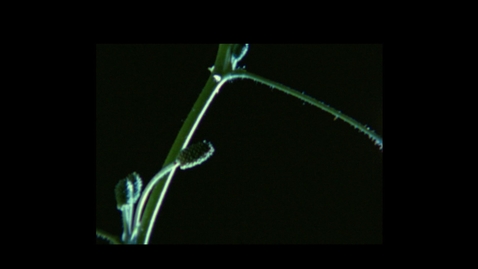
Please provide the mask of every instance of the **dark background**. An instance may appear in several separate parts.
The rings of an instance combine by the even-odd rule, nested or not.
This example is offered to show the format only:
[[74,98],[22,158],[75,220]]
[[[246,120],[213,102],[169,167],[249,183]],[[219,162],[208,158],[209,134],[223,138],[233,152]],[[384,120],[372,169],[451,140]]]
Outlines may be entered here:
[[[340,120],[334,121],[333,116],[280,91],[249,81],[235,81],[225,85],[208,110],[193,138],[192,143],[205,139],[212,142],[216,150],[214,155],[204,164],[189,170],[177,170],[158,216],[151,243],[174,244],[186,243],[205,244],[296,244],[341,243],[382,244],[383,224],[382,152],[366,136]],[[145,185],[161,167],[184,120],[209,76],[207,68],[213,65],[218,47],[214,45],[96,45],[96,227],[118,235],[122,232],[120,213],[116,208],[114,189],[117,182],[133,171],[139,172]],[[326,103],[376,130],[382,136],[382,45],[273,45],[251,44],[248,53],[240,65],[246,65],[247,70],[291,87]],[[105,243],[97,238],[96,243]]]

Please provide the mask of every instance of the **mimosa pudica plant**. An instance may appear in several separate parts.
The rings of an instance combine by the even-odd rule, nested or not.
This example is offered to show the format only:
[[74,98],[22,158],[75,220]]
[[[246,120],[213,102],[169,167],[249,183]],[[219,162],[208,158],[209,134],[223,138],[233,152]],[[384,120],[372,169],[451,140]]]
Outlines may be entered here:
[[[97,237],[103,238],[114,244],[148,244],[150,239],[155,220],[173,176],[177,168],[191,168],[208,159],[213,154],[214,149],[211,143],[205,141],[188,146],[192,137],[209,106],[224,84],[239,79],[249,79],[284,92],[325,111],[334,116],[334,120],[341,119],[368,136],[374,144],[383,150],[383,143],[382,138],[367,126],[362,124],[338,110],[331,107],[303,93],[281,84],[250,72],[239,65],[241,60],[245,57],[249,49],[249,44],[220,44],[214,65],[208,68],[211,73],[206,84],[180,130],[166,159],[164,166],[149,182],[142,192],[142,180],[137,173],[133,173],[120,181],[115,188],[117,207],[121,212],[123,220],[123,232],[121,238],[98,229],[96,231]],[[189,155],[185,160],[184,155]]]

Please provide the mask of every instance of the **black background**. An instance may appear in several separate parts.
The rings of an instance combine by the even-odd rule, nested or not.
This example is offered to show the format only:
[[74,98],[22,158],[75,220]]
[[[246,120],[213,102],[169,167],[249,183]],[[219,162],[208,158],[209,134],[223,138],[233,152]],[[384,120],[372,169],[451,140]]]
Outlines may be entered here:
[[[366,136],[340,120],[334,121],[333,116],[280,91],[246,80],[226,84],[215,98],[192,139],[192,143],[205,139],[212,142],[216,151],[208,161],[194,169],[176,171],[155,226],[151,243],[172,244],[283,244],[333,244],[348,243],[371,244],[382,243],[383,230],[382,165],[383,152]],[[122,232],[120,213],[116,208],[114,189],[117,182],[133,171],[139,172],[145,185],[161,167],[181,126],[209,76],[207,68],[213,65],[219,45],[104,45],[96,45],[96,227],[118,235]],[[248,53],[239,65],[246,65],[247,70],[291,87],[324,102],[374,129],[382,136],[382,45],[275,45],[251,44]],[[105,243],[97,238],[96,243]]]

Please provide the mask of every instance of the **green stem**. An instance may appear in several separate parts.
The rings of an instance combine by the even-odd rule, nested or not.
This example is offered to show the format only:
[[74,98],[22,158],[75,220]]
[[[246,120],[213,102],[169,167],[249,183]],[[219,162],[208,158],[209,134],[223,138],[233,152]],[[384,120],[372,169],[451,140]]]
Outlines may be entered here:
[[[193,135],[201,120],[215,96],[223,85],[228,81],[240,78],[253,80],[277,89],[294,96],[323,110],[348,123],[370,137],[375,144],[383,148],[382,138],[367,126],[360,123],[354,119],[327,105],[313,98],[281,84],[246,71],[245,69],[232,70],[231,56],[233,44],[220,44],[214,67],[210,69],[211,74],[202,91],[188,115],[173,144],[163,165],[164,166],[175,161],[181,150],[187,147]],[[170,172],[163,176],[168,179],[159,181],[154,188],[148,201],[141,219],[138,231],[137,244],[148,244],[150,239],[153,227],[158,213],[165,196],[167,190],[177,167],[176,165]],[[140,215],[140,212],[135,213]]]
[[159,181],[161,179],[168,173],[177,166],[179,165],[179,163],[175,161],[175,162],[169,164],[163,167],[150,181],[143,191],[139,201],[138,200],[137,206],[135,212],[135,216],[133,224],[133,233],[131,236],[131,242],[136,242],[137,232],[140,228],[139,226],[141,222],[141,213],[144,205],[149,194],[153,188]]
[[[226,81],[224,79],[217,81],[217,74],[221,77],[231,71],[231,54],[232,44],[220,44],[213,70],[202,91],[188,115],[175,140],[165,161],[163,166],[173,162],[176,158],[182,149],[187,147],[194,133],[206,111],[220,88]],[[167,180],[162,180],[155,186],[147,203],[142,217],[137,240],[137,244],[148,244],[151,236],[153,226],[169,185],[177,167],[174,167],[169,174]]]
[[364,133],[377,145],[383,150],[383,142],[382,137],[377,134],[369,127],[360,123],[354,119],[344,114],[340,111],[327,105],[322,102],[289,87],[252,73],[247,71],[243,69],[239,69],[231,72],[225,79],[235,79],[239,78],[244,79],[250,79],[257,82],[261,83],[279,90],[291,95],[303,101],[311,104],[331,114],[336,118],[338,118],[348,123],[355,128]]

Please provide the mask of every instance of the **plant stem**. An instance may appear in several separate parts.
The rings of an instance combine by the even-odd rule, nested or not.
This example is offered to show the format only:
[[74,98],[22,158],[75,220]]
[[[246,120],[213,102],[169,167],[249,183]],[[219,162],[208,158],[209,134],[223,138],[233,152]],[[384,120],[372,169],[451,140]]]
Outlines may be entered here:
[[[218,75],[222,78],[226,74],[231,71],[231,54],[232,44],[221,44],[219,47],[213,70],[202,91],[188,115],[176,138],[164,163],[166,165],[174,161],[182,149],[187,147],[196,129],[209,106],[221,87],[226,82],[225,78],[218,81],[213,77]],[[177,166],[171,170],[167,179],[159,182],[153,190],[145,208],[138,232],[137,244],[148,244],[156,218],[172,178]]]
[[364,133],[377,145],[383,150],[383,142],[382,137],[377,134],[369,127],[360,123],[354,119],[344,114],[340,111],[332,107],[305,94],[286,86],[242,69],[238,69],[231,72],[225,79],[232,78],[230,79],[235,79],[239,78],[244,79],[250,79],[257,82],[261,83],[274,88],[291,95],[303,101],[311,104],[319,108],[348,123],[355,128]]
[[165,166],[152,178],[143,191],[139,201],[138,201],[135,213],[133,225],[133,233],[131,236],[130,240],[133,244],[134,243],[136,242],[137,232],[139,228],[140,227],[138,227],[141,222],[141,213],[143,209],[143,207],[149,194],[153,188],[158,182],[161,179],[168,173],[177,166],[179,165],[179,163],[175,161],[175,162],[169,164]]
[[[280,90],[288,94],[292,95],[321,109],[348,123],[370,137],[374,143],[383,149],[383,145],[382,138],[367,126],[360,123],[354,119],[327,105],[313,98],[291,88],[249,72],[243,69],[232,70],[231,58],[233,44],[220,44],[219,48],[213,68],[211,68],[211,74],[202,91],[188,115],[177,136],[163,165],[164,166],[175,161],[181,150],[187,147],[202,118],[209,107],[215,96],[223,85],[228,81],[236,79],[250,79]],[[139,244],[148,244],[156,218],[170,183],[177,167],[177,165],[172,168],[170,172],[164,175],[168,179],[158,181],[161,177],[155,176],[155,182],[158,182],[154,188],[148,201],[141,219],[136,242]],[[137,210],[136,215],[141,214]]]

